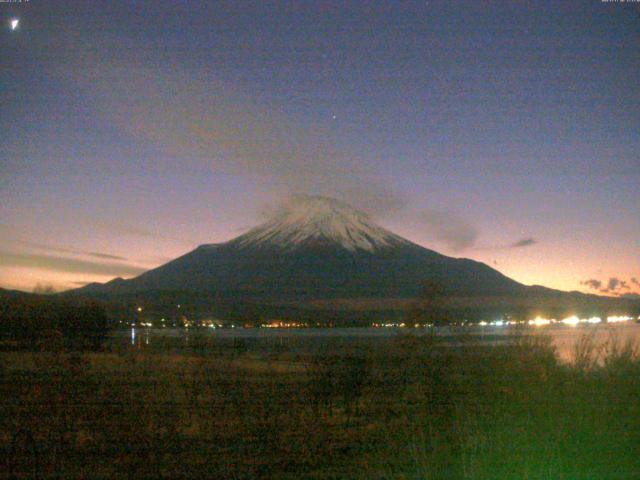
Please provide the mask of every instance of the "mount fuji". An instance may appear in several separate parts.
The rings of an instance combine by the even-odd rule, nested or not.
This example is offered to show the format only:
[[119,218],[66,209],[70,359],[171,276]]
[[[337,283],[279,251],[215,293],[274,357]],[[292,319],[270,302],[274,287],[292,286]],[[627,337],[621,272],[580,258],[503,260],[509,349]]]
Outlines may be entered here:
[[[188,314],[195,317],[248,318],[302,318],[357,322],[363,322],[367,318],[400,318],[431,288],[451,318],[473,318],[511,314],[523,316],[543,311],[560,315],[566,313],[615,311],[622,303],[621,299],[554,290],[539,286],[526,286],[511,279],[485,264],[468,259],[449,257],[418,245],[379,226],[363,213],[338,200],[318,196],[296,195],[264,223],[225,243],[203,245],[176,259],[129,280],[118,278],[104,284],[94,283],[62,294],[103,300],[120,314],[129,314],[136,305],[144,305],[145,311],[160,316]],[[176,310],[177,304],[183,306],[179,314]]]
[[224,297],[263,298],[271,300],[314,300],[328,298],[354,298],[411,297],[417,295],[426,281],[436,282],[445,294],[466,296],[511,295],[522,293],[526,287],[482,263],[467,259],[452,258],[422,247],[391,232],[374,223],[367,215],[338,200],[317,196],[297,195],[285,206],[280,208],[269,220],[244,234],[225,243],[202,245],[183,256],[130,280],[115,279],[105,284],[91,284],[76,291],[97,294],[184,291],[205,293]]

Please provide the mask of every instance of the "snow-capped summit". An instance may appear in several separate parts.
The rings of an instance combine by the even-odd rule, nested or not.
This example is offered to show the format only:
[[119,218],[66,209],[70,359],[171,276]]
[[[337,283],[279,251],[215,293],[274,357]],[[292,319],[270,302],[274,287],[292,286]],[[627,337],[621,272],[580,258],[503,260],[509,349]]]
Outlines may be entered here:
[[407,244],[408,241],[377,225],[365,214],[338,200],[321,196],[295,195],[268,221],[234,240],[237,245],[244,247],[274,246],[289,249],[294,249],[299,246],[320,243],[338,245],[350,251],[362,250],[372,252],[382,248]]

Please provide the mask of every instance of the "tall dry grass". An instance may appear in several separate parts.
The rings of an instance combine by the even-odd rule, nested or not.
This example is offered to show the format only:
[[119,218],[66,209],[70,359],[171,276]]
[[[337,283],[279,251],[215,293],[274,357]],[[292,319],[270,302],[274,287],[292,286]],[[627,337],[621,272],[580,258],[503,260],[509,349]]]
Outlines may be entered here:
[[182,351],[169,343],[152,348],[142,345],[112,348],[107,353],[23,352],[0,355],[0,451],[4,460],[0,478],[268,478],[493,479],[516,478],[538,479],[639,478],[640,460],[635,450],[640,443],[640,363],[637,345],[611,337],[605,348],[586,337],[576,348],[576,365],[561,364],[548,339],[518,335],[498,347],[466,341],[450,344],[434,336],[401,335],[389,342],[326,340],[321,345],[279,342],[277,350],[248,342],[243,345],[194,338],[188,349]]

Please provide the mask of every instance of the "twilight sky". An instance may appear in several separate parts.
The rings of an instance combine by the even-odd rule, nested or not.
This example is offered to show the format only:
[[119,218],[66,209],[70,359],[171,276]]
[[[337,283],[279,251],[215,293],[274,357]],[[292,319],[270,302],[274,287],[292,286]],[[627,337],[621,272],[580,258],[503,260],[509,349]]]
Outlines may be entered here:
[[[616,295],[640,293],[640,6],[596,0],[556,1],[294,1],[290,2],[198,1],[189,2],[64,0],[0,4],[0,287],[31,290],[39,283],[61,290],[118,276],[131,277],[203,244],[228,240],[260,221],[270,206],[292,192],[337,196],[372,215],[380,224],[417,243],[449,255],[479,259],[522,283]],[[16,31],[9,27],[13,17],[21,20]]]

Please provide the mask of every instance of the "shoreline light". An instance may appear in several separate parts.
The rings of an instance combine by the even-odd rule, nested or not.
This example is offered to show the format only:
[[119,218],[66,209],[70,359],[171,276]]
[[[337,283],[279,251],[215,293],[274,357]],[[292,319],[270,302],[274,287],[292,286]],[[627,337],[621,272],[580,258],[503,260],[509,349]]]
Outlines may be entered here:
[[581,322],[581,320],[576,316],[570,316],[561,320],[561,323],[574,326]]
[[549,325],[552,321],[551,319],[548,319],[540,317],[535,317],[537,318],[528,321],[529,326],[530,325],[541,326]]

